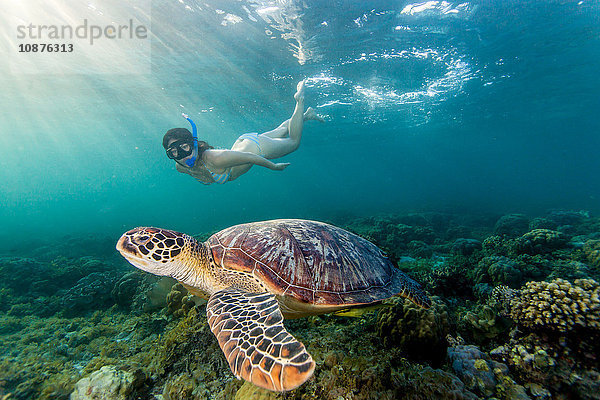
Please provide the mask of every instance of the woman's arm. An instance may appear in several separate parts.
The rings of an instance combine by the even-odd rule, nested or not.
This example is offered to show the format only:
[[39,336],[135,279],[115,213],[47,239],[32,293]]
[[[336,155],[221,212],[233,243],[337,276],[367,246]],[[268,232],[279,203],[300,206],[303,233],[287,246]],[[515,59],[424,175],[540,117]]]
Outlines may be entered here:
[[206,151],[205,155],[209,163],[220,169],[225,169],[227,168],[245,164],[253,164],[268,168],[272,170],[282,170],[289,166],[289,163],[275,163],[263,157],[253,153],[230,150],[211,150]]

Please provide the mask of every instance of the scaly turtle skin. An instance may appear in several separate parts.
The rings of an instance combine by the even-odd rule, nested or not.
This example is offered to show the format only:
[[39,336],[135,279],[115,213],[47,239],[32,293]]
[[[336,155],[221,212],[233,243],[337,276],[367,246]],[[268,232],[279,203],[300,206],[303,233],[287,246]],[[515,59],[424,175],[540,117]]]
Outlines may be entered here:
[[392,264],[374,244],[342,229],[315,221],[285,219],[244,224],[231,227],[212,235],[204,244],[185,234],[157,228],[136,228],[124,234],[117,243],[117,249],[134,266],[157,275],[170,276],[182,283],[191,293],[207,299],[207,315],[211,331],[215,334],[235,376],[249,381],[258,386],[275,391],[287,391],[299,386],[312,376],[315,364],[303,345],[284,329],[283,317],[294,318],[331,312],[374,303],[396,295],[401,295],[424,307],[429,307],[430,301],[419,285],[396,268]]

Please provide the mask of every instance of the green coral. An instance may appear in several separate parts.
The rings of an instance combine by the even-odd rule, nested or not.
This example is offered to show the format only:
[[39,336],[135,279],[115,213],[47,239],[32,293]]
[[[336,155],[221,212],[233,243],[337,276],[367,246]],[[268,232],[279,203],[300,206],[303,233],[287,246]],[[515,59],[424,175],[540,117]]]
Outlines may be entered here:
[[474,252],[482,250],[482,244],[479,240],[473,239],[460,238],[456,239],[452,245],[451,250],[452,253],[457,255],[468,256],[472,255]]
[[478,305],[471,311],[467,311],[459,318],[459,326],[461,333],[468,337],[472,337],[476,343],[486,343],[499,337],[507,332],[510,326],[510,321],[500,316],[493,307],[486,305]]
[[274,400],[284,398],[284,395],[282,394],[270,391],[260,388],[248,382],[244,382],[237,392],[234,400]]
[[501,217],[496,223],[494,227],[494,233],[501,235],[506,235],[510,237],[515,237],[521,235],[526,232],[529,228],[529,219],[523,214],[508,214]]
[[475,271],[475,283],[489,283],[493,285],[506,285],[515,288],[520,286],[523,279],[523,275],[517,263],[513,260],[503,256],[493,256],[489,257],[485,257],[479,262]]
[[588,265],[582,262],[577,261],[573,260],[558,260],[552,263],[552,271],[548,276],[549,279],[560,278],[572,281],[577,279],[596,278],[597,276],[589,267]]
[[194,307],[184,318],[180,319],[176,326],[163,336],[156,352],[151,366],[158,376],[165,381],[164,390],[172,395],[179,393],[188,393],[186,388],[193,387],[193,398],[209,398],[210,393],[217,393],[221,391],[223,384],[235,378],[231,373],[229,366],[218,344],[207,323],[204,308]]
[[130,308],[134,302],[139,289],[143,285],[146,275],[136,271],[123,275],[115,284],[111,292],[111,296],[116,304],[124,309]]
[[386,251],[393,254],[407,249],[410,242],[415,241],[422,242],[426,244],[432,244],[436,236],[434,230],[429,226],[424,226],[428,222],[421,216],[416,216],[412,218],[404,218],[400,216],[381,216],[377,217],[362,218],[354,220],[350,225],[346,226],[347,229],[360,235],[373,242]]
[[584,244],[582,249],[588,261],[593,265],[600,268],[600,240],[587,240]]
[[542,217],[537,217],[539,218],[534,218],[530,221],[529,225],[529,229],[533,230],[538,229],[548,229],[555,230],[558,226],[558,224],[554,221],[550,219]]
[[523,275],[523,279],[526,281],[539,280],[545,279],[553,270],[557,264],[561,262],[561,261],[550,260],[541,255],[537,255],[521,254],[514,259]]
[[475,268],[467,273],[472,276],[475,283],[488,283],[493,286],[502,285],[506,285],[512,288],[518,288],[527,281],[545,279],[552,270],[554,265],[558,265],[563,261],[551,261],[539,255],[522,254],[514,258],[510,258],[503,256],[488,256],[481,259]]
[[[343,354],[332,364],[324,365],[316,370],[314,379],[309,380],[304,386],[288,394],[288,399],[295,400],[335,400],[344,399],[367,400],[389,400],[398,399],[415,400],[438,399],[444,400],[457,399],[476,400],[477,396],[467,390],[459,378],[448,372],[412,363],[401,357],[397,348],[373,350],[371,354],[365,357],[359,357],[347,353]],[[363,365],[355,362],[362,358],[367,362]]]
[[501,235],[493,235],[488,237],[483,241],[482,246],[483,252],[485,255],[492,256],[498,255],[499,256],[506,256],[510,255],[514,253],[514,240],[506,238]]
[[397,397],[388,397],[389,400],[400,398],[414,400],[426,400],[430,399],[443,400],[475,400],[480,398],[467,389],[462,381],[457,376],[445,371],[428,367],[419,367],[415,366],[411,368],[404,367],[400,370],[392,372],[392,381],[401,389]]
[[165,400],[186,400],[193,399],[193,393],[195,382],[193,378],[187,373],[185,373],[178,375],[174,376],[167,380],[164,385],[162,395]]
[[519,237],[515,241],[515,249],[517,253],[536,254],[545,254],[564,247],[567,242],[566,236],[560,232],[547,229],[535,229]]
[[421,308],[410,301],[401,298],[393,298],[387,301],[393,306],[379,311],[377,323],[377,331],[385,346],[398,346],[410,357],[416,359],[428,359],[438,363],[444,358],[447,345],[445,338],[449,330],[448,313],[446,307],[439,299],[435,298],[430,309]]
[[425,290],[435,295],[446,297],[469,297],[473,295],[473,286],[472,281],[467,273],[471,260],[464,256],[453,256],[450,260],[438,261],[421,259],[411,262],[407,262],[401,263],[402,270],[406,272],[422,284]]
[[429,258],[433,255],[433,251],[432,247],[422,241],[414,240],[409,242],[407,246],[409,253],[412,257],[419,258]]

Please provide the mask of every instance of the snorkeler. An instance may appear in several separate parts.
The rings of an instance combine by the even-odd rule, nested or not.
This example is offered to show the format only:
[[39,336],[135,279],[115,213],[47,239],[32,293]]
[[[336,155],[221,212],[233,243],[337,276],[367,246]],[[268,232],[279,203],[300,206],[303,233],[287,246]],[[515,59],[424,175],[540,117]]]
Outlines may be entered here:
[[177,171],[189,174],[202,183],[206,184],[217,183],[222,184],[236,179],[250,170],[254,164],[278,171],[285,169],[290,163],[275,163],[269,160],[282,157],[295,151],[300,145],[304,121],[309,120],[325,121],[310,106],[304,113],[304,96],[305,84],[304,80],[298,83],[295,95],[296,105],[291,118],[285,121],[273,130],[259,134],[255,133],[247,133],[240,136],[233,145],[230,150],[216,149],[204,141],[198,141],[196,125],[186,114],[182,114],[191,124],[193,133],[183,128],[177,128],[167,131],[163,138],[163,145],[169,158],[175,160]]

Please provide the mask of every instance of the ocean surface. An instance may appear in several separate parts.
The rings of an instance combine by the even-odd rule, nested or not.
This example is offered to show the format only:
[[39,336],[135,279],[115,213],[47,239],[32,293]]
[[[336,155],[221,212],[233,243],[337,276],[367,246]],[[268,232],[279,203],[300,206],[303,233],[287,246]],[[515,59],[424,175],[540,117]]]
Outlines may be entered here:
[[[140,0],[79,2],[2,0],[0,48],[9,56],[0,62],[0,335],[6,335],[4,345],[17,346],[8,336],[38,329],[27,317],[26,305],[54,296],[64,299],[29,318],[64,318],[57,323],[67,334],[76,329],[64,321],[78,317],[81,330],[90,320],[93,311],[97,322],[119,300],[107,295],[113,286],[97,290],[108,296],[97,310],[87,303],[68,304],[64,297],[90,273],[111,274],[112,285],[134,269],[113,249],[121,233],[138,226],[155,226],[202,236],[241,223],[280,218],[324,220],[360,234],[391,253],[395,261],[408,257],[414,263],[403,269],[424,280],[419,269],[442,264],[456,238],[484,240],[492,235],[518,240],[505,252],[484,247],[481,257],[507,257],[530,266],[545,262],[545,274],[529,274],[521,267],[520,278],[476,278],[468,284],[508,285],[515,289],[532,280],[596,278],[600,237],[600,2],[587,0],[457,1]],[[241,133],[269,131],[291,116],[295,103],[292,98],[299,80],[306,80],[305,104],[324,116],[326,122],[306,121],[299,149],[279,161],[292,164],[281,173],[256,166],[232,183],[200,185],[192,177],[175,171],[175,164],[165,156],[161,136],[170,128],[190,128],[180,114],[186,112],[198,126],[199,138],[218,148],[229,148]],[[15,25],[134,20],[148,28],[144,47],[88,46],[85,56],[60,54],[43,67],[44,54],[19,54]],[[0,375],[0,395],[3,399],[68,398],[76,381],[104,365],[117,365],[118,353],[107,356],[112,362],[90,364],[95,350],[80,349],[60,356],[72,361],[69,372],[50,387],[25,375]],[[423,283],[430,293],[449,305],[450,323],[444,332],[455,335],[462,311],[451,309],[460,303],[468,311],[484,303],[473,294],[436,291],[440,284]],[[511,369],[510,375],[532,398],[581,398],[582,395]],[[532,228],[551,229],[569,250],[523,251],[518,239]],[[134,398],[187,398],[182,394],[167,394],[169,368],[156,372]],[[189,398],[233,398],[238,387],[225,386],[233,378],[224,362],[218,374],[222,386],[207,386],[205,394]],[[580,262],[586,266],[581,273],[551,274],[549,264]],[[58,279],[65,283],[45,288],[27,284],[20,293],[18,282],[25,281],[43,269],[39,283]],[[127,316],[145,308],[131,300],[115,320],[134,326]],[[318,322],[293,325],[318,343]],[[393,379],[370,391],[398,398],[385,388],[404,387]],[[343,365],[324,350],[315,356],[322,365]],[[376,317],[365,317],[357,332],[375,331]],[[321,333],[333,336],[338,322],[324,318]],[[535,397],[528,383],[538,382],[552,397]],[[530,229],[503,228],[502,216],[516,216],[518,226]],[[337,386],[313,391],[308,398],[326,398]],[[157,325],[164,334],[176,324],[169,317]],[[415,228],[407,237],[401,225],[410,227],[432,227],[427,235]],[[490,353],[490,341],[466,340]],[[3,352],[2,362],[15,365],[17,355]],[[472,389],[480,399],[501,394]],[[430,367],[452,370],[434,357]],[[447,230],[460,225],[470,229],[451,234]],[[446,215],[443,230],[433,215]],[[544,258],[536,261],[518,259],[523,254]],[[407,244],[415,241],[430,245],[430,250]],[[481,258],[460,265],[481,267]],[[596,357],[586,369],[598,373]],[[339,392],[341,398],[368,398]],[[55,337],[52,347],[69,342]],[[509,340],[493,336],[498,346]],[[145,312],[160,314],[160,305]],[[369,363],[351,367],[369,370]]]

